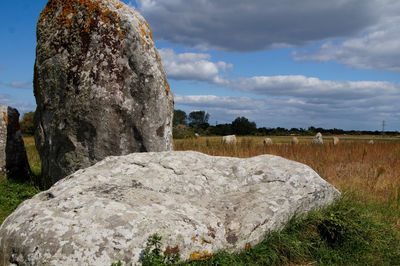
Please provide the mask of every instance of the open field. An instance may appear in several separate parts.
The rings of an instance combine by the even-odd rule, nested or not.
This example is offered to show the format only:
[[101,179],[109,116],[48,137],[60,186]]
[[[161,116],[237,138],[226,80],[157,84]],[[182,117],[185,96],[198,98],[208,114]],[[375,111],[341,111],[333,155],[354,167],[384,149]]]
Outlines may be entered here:
[[[294,218],[283,231],[270,234],[262,243],[239,254],[220,253],[205,261],[186,263],[181,265],[400,265],[400,187],[400,138],[387,138],[368,136],[342,136],[339,145],[334,146],[331,137],[324,137],[325,144],[321,146],[310,144],[312,137],[299,137],[300,145],[290,145],[291,136],[281,137],[268,136],[274,141],[273,145],[265,147],[262,142],[264,137],[239,137],[237,145],[223,145],[220,137],[202,137],[195,139],[174,140],[175,150],[193,150],[213,155],[224,156],[248,157],[263,154],[277,155],[307,164],[317,171],[322,177],[330,182],[343,192],[343,198],[325,210],[315,211],[306,216]],[[24,200],[40,191],[30,184],[19,184],[11,182],[0,176],[0,223]],[[40,175],[40,160],[32,137],[24,138],[31,167],[36,176]],[[164,265],[162,256],[150,254],[148,265]],[[367,143],[371,138],[376,142],[372,145]]]
[[[264,137],[239,137],[237,145],[223,145],[220,137],[203,137],[196,139],[175,140],[175,150],[193,150],[212,155],[221,156],[249,157],[264,154],[277,155],[309,165],[325,179],[341,190],[355,192],[367,198],[378,199],[393,204],[400,205],[400,138],[393,137],[351,136],[341,136],[339,145],[333,146],[332,137],[324,137],[325,144],[321,146],[310,144],[312,137],[298,137],[300,144],[296,145],[290,145],[291,136],[272,136],[273,145],[264,147],[263,142]],[[375,144],[368,144],[369,139],[374,139]]]

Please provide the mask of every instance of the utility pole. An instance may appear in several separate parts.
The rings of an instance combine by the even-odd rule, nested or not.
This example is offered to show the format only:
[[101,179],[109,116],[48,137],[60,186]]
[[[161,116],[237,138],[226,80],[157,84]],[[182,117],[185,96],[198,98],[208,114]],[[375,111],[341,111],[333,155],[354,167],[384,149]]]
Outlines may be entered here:
[[384,119],[382,122],[382,135],[386,134],[385,133],[385,127],[386,123]]

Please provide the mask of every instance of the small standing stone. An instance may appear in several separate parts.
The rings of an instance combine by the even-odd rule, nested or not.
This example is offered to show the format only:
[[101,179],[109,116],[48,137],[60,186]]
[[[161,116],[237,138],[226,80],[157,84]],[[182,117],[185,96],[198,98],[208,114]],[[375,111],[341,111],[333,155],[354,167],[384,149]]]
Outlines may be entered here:
[[321,133],[319,132],[318,132],[313,139],[312,142],[314,144],[322,145],[323,143],[323,138]]
[[333,137],[333,143],[335,146],[339,144],[339,140],[340,141],[338,137]]
[[19,113],[16,109],[6,106],[0,106],[0,172],[6,172],[7,178],[18,181],[24,181],[28,180],[30,171],[25,148],[20,129],[19,120]]
[[264,148],[265,146],[269,146],[273,144],[273,142],[271,138],[265,138],[263,141]]

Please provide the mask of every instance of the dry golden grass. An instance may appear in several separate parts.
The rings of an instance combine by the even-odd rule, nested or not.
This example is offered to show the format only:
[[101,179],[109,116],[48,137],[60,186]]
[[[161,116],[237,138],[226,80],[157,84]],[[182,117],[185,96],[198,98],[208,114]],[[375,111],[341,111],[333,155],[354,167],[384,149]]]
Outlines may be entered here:
[[24,137],[24,142],[27,153],[28,159],[31,169],[35,175],[40,175],[41,169],[41,163],[40,158],[35,146],[35,141],[33,137]]
[[[339,145],[333,146],[331,137],[324,137],[325,144],[321,146],[310,144],[312,137],[299,137],[300,145],[290,145],[291,136],[272,137],[274,144],[270,146],[264,147],[263,142],[264,137],[239,137],[237,145],[223,145],[220,137],[203,137],[195,139],[174,140],[174,150],[192,150],[218,156],[250,157],[265,154],[273,154],[309,165],[325,179],[343,191],[352,191],[367,199],[377,199],[395,204],[400,206],[400,138],[393,137],[353,136],[341,136]],[[24,139],[30,164],[35,174],[40,174],[40,159],[34,145],[34,140],[31,136]],[[366,142],[374,138],[375,144],[371,145]]]
[[358,193],[366,199],[376,199],[400,205],[400,138],[387,138],[375,137],[375,144],[371,145],[366,142],[374,137],[368,136],[343,136],[338,146],[332,145],[332,138],[326,137],[324,146],[309,144],[312,137],[299,137],[300,145],[289,145],[291,137],[272,137],[274,145],[263,147],[263,137],[239,137],[237,145],[223,145],[220,137],[204,137],[196,139],[175,140],[175,150],[193,150],[212,155],[222,156],[249,157],[264,154],[273,154],[309,165],[325,179],[343,191],[350,191]]

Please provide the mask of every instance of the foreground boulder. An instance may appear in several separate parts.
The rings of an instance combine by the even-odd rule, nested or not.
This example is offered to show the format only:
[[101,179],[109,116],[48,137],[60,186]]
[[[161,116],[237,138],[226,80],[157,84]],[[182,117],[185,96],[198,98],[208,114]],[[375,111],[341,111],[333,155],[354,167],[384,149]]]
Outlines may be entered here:
[[0,265],[5,265],[11,261],[17,265],[108,265],[117,260],[136,263],[139,259],[149,236],[157,233],[163,237],[164,248],[179,249],[183,259],[197,258],[210,255],[220,250],[237,251],[261,241],[268,232],[282,228],[292,216],[331,204],[341,194],[308,166],[276,156],[266,155],[245,159],[210,156],[195,152],[162,152],[158,153],[138,153],[120,157],[110,157],[89,168],[79,171],[60,181],[49,190],[41,193],[23,203],[0,227]]
[[29,176],[30,171],[23,139],[19,123],[19,112],[15,109],[11,107],[0,105],[0,172],[4,172],[7,176],[7,178],[17,181],[25,181],[29,180],[30,174]]
[[50,0],[41,14],[37,27],[37,44],[34,81],[34,90],[37,104],[36,117],[36,143],[42,162],[42,174],[50,184],[80,169],[85,168],[110,155],[124,155],[134,152],[167,151],[172,149],[172,124],[173,98],[161,62],[160,57],[154,45],[148,24],[138,12],[117,0]]

